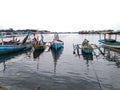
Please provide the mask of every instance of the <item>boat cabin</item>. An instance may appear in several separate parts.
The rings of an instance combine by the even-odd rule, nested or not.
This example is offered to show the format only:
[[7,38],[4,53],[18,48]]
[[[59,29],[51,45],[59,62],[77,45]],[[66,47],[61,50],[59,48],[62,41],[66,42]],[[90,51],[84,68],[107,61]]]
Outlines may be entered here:
[[100,34],[100,40],[101,38],[101,34],[103,34],[104,35],[103,40],[106,42],[116,42],[117,40],[117,32],[104,32]]

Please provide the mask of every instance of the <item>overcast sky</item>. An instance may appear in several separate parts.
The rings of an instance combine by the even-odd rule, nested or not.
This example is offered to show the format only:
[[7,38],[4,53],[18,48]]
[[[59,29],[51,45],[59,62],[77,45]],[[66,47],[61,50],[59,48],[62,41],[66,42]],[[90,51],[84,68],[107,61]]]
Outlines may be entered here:
[[0,29],[3,28],[23,29],[37,29],[41,30],[58,31],[71,31],[90,30],[96,30],[113,29],[117,30],[118,28],[120,31],[120,0],[0,0]]

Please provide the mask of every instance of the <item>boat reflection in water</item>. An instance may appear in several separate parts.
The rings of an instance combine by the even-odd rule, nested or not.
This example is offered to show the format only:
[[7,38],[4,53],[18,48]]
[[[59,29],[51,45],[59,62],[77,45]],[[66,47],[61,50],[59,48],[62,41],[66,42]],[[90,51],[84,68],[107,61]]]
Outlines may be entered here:
[[84,61],[85,59],[86,61],[87,66],[89,66],[89,61],[92,61],[93,59],[93,54],[91,53],[85,53],[81,50]]
[[44,48],[42,48],[38,50],[34,50],[33,54],[33,58],[36,62],[37,60],[37,70],[39,70],[39,65],[40,55],[44,52]]
[[57,62],[60,57],[62,53],[64,48],[62,47],[58,49],[57,50],[53,48],[51,49],[52,57],[53,55],[54,65],[54,72],[56,72],[56,68]]
[[14,53],[12,53],[4,55],[0,55],[0,66],[3,62],[3,71],[5,71],[6,67],[6,63],[8,60],[12,60],[11,59],[16,57],[17,56],[22,55],[20,54],[26,53],[26,56],[27,54],[29,58],[28,52],[31,52],[31,48],[27,49],[25,49],[25,50]]
[[33,55],[34,60],[35,59],[39,58],[40,55],[44,52],[44,48],[38,50],[34,50]]
[[[117,67],[120,67],[120,51],[118,50],[110,49],[112,48],[102,47],[104,48],[104,52],[105,56],[104,54],[105,58],[109,61],[113,61],[116,62]],[[118,53],[118,51],[119,51],[119,52]]]

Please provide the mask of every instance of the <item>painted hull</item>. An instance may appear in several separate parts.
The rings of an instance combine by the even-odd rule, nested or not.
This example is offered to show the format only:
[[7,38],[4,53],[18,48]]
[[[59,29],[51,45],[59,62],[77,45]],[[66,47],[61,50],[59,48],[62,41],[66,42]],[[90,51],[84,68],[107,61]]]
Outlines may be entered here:
[[[11,44],[11,42],[5,43],[4,42],[5,41],[2,41],[3,43],[0,44],[0,55],[6,54],[14,52],[17,52],[22,50],[26,50],[32,47],[32,45],[31,41],[27,41],[27,40],[29,36],[29,34],[23,39],[22,43],[19,43],[15,41],[15,43],[13,40]],[[3,44],[3,45],[2,46],[2,44]]]
[[31,42],[26,42],[25,44],[21,45],[8,44],[6,45],[0,45],[0,55],[6,54],[14,52],[16,52],[29,49],[33,47],[32,46]]
[[104,46],[114,48],[120,48],[120,42],[107,42],[104,40],[100,40],[98,41],[104,45]]
[[24,50],[26,47],[22,45],[21,46],[15,45],[0,45],[0,55],[5,54],[6,54],[19,51]]
[[59,40],[56,40],[52,42],[51,47],[52,48],[56,49],[56,50],[64,46],[62,45],[64,44],[63,41]]
[[50,46],[53,48],[58,49],[64,46],[62,45],[64,44],[59,44],[55,43]]
[[86,53],[90,53],[90,54],[94,51],[92,50],[82,48],[82,52]]
[[92,46],[88,43],[88,46],[87,46],[82,43],[82,52],[85,53],[90,54],[94,51],[93,50]]
[[33,44],[34,49],[37,50],[44,49],[45,47],[45,45],[37,44]]

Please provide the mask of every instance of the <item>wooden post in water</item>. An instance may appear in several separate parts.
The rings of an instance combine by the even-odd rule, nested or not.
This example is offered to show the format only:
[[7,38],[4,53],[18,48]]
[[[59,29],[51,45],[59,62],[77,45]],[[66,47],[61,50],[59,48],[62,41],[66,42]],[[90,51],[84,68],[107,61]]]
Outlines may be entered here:
[[75,54],[75,45],[73,43],[73,54]]
[[80,56],[79,51],[79,45],[77,43],[77,52],[78,56]]

